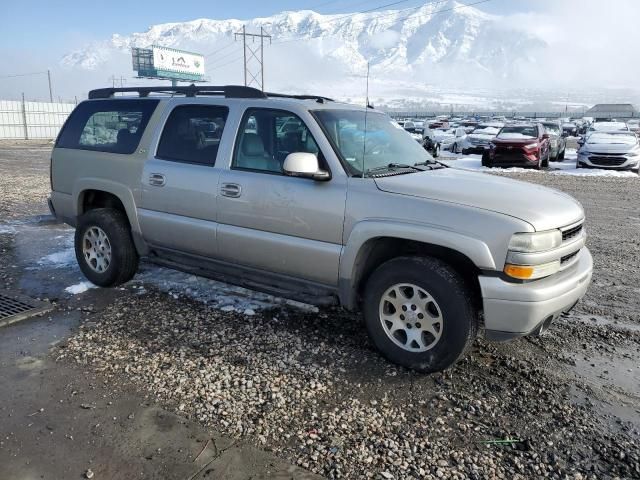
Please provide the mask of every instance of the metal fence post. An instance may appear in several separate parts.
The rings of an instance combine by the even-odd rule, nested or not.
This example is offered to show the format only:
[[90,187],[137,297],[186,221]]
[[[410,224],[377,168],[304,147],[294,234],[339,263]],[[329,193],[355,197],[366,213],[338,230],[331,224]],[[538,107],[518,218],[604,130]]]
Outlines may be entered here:
[[28,131],[27,120],[25,104],[25,97],[23,92],[22,95],[22,105],[21,103],[22,111],[23,122],[24,132],[24,139],[26,140],[30,139],[28,137]]

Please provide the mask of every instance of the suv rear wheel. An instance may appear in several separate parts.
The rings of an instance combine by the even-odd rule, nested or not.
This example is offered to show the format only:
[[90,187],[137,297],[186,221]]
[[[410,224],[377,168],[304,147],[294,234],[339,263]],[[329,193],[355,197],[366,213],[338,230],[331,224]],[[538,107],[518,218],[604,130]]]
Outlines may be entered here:
[[430,257],[399,257],[385,263],[376,269],[367,282],[364,300],[364,316],[370,338],[383,355],[391,361],[408,368],[427,373],[440,371],[454,364],[470,347],[477,333],[478,321],[467,287],[460,275],[444,262]]
[[137,270],[139,258],[132,240],[130,228],[125,215],[121,212],[114,209],[103,208],[91,210],[79,217],[78,224],[75,233],[75,248],[76,258],[83,274],[94,284],[103,287],[115,286],[126,282],[134,276]]

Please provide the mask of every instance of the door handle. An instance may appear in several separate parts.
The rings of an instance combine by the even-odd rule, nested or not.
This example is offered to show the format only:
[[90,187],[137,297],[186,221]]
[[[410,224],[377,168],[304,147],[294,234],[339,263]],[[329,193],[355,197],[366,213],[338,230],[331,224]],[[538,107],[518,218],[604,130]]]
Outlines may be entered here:
[[166,178],[163,174],[155,173],[151,173],[149,177],[149,184],[152,186],[164,186],[166,182]]
[[241,192],[242,190],[240,185],[232,183],[226,183],[221,185],[221,194],[226,197],[237,198],[241,196]]

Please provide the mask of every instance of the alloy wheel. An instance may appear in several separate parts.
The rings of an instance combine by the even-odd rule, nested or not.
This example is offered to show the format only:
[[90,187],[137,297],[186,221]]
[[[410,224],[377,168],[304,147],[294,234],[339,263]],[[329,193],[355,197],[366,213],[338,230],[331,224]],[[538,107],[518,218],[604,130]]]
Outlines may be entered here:
[[415,353],[428,351],[436,345],[442,336],[443,326],[443,318],[441,309],[433,297],[424,289],[414,284],[404,283],[394,285],[385,291],[381,298],[379,306],[379,317],[383,328],[388,337],[398,346],[404,350]]
[[82,248],[84,259],[89,267],[96,272],[100,273],[104,273],[108,268],[111,263],[112,257],[112,253],[111,244],[105,232],[99,227],[93,226],[88,228],[83,237]]

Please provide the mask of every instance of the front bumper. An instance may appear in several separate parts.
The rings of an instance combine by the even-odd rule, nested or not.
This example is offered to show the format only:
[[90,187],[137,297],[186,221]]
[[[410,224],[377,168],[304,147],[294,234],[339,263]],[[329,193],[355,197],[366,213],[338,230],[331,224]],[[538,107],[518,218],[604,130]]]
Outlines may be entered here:
[[539,332],[560,315],[570,310],[584,295],[591,281],[593,266],[593,261],[589,250],[585,247],[580,250],[574,265],[559,273],[540,280],[524,283],[512,283],[495,276],[480,276],[479,281],[483,299],[485,330],[485,337],[490,340],[502,341]]
[[578,154],[577,161],[582,167],[607,169],[614,170],[638,170],[640,163],[640,158],[636,157],[622,156],[608,156],[605,154],[597,155],[599,154]]
[[495,166],[508,167],[535,167],[538,163],[537,155],[533,159],[528,156],[521,150],[514,149],[511,153],[495,153],[490,157],[493,165]]

